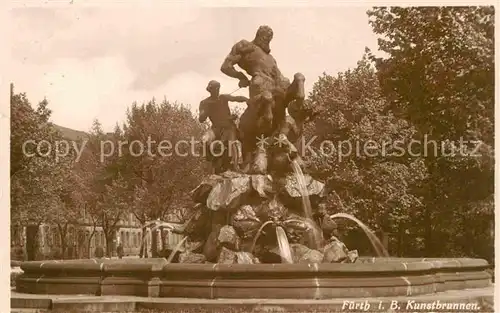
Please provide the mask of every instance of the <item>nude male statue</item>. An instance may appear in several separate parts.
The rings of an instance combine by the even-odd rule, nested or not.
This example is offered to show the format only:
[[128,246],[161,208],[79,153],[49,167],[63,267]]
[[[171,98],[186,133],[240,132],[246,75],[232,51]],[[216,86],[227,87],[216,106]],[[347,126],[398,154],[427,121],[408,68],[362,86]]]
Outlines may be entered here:
[[[199,120],[202,124],[208,117],[213,126],[202,136],[202,143],[207,147],[215,140],[219,140],[231,146],[228,148],[237,148],[235,145],[239,139],[237,126],[234,121],[237,118],[231,114],[229,107],[229,102],[246,102],[250,99],[242,96],[235,96],[224,94],[219,94],[220,90],[220,83],[214,80],[213,80],[208,83],[206,90],[210,93],[210,96],[201,101],[199,107]],[[237,170],[238,162],[238,154],[236,150],[231,152],[233,170]],[[216,166],[216,172],[221,172],[225,170],[225,166],[221,165]],[[211,161],[210,152],[207,156]]]
[[[259,26],[253,41],[241,40],[235,44],[221,66],[221,71],[225,74],[239,80],[239,87],[249,87],[250,100],[247,109],[241,117],[240,122],[240,130],[243,136],[242,140],[244,157],[247,162],[255,148],[256,137],[261,135],[270,136],[283,121],[287,104],[293,100],[302,102],[305,96],[304,89],[305,77],[300,73],[296,73],[292,83],[282,75],[274,58],[270,53],[270,43],[273,37],[273,30],[268,26]],[[244,73],[235,70],[236,64],[252,77],[250,81]]]

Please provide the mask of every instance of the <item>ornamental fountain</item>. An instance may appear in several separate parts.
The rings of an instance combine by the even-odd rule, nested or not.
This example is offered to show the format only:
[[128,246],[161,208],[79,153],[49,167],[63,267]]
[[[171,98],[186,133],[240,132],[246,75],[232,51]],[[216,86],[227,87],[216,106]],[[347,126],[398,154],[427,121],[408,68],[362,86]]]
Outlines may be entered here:
[[[248,107],[241,117],[238,129],[230,120],[226,109],[228,101],[238,101],[238,97],[217,94],[220,84],[212,80],[206,90],[212,94],[200,104],[200,120],[203,113],[212,120],[212,128],[205,138],[224,141],[226,149],[220,157],[208,156],[214,166],[215,172],[204,179],[191,193],[194,203],[192,217],[181,227],[168,227],[168,223],[158,223],[185,237],[166,258],[109,260],[105,259],[65,260],[25,262],[20,266],[25,273],[17,279],[16,291],[22,293],[109,296],[123,295],[162,298],[221,299],[308,299],[319,300],[345,298],[410,297],[421,295],[433,295],[444,291],[491,287],[491,276],[486,270],[490,267],[485,260],[468,258],[391,258],[376,236],[360,221],[351,215],[339,213],[328,216],[324,207],[328,192],[324,184],[303,171],[301,154],[292,142],[298,142],[302,136],[303,124],[314,118],[315,112],[304,101],[304,75],[296,73],[292,82],[282,76],[270,51],[269,44],[273,34],[269,27],[261,26],[253,41],[241,40],[232,47],[221,68],[222,72],[239,80],[239,88],[249,87],[250,99],[246,99]],[[355,222],[361,227],[374,247],[375,257],[360,257],[356,250],[350,250],[336,237],[333,219],[346,218]],[[231,145],[234,138],[241,143],[244,162],[241,169]],[[253,78],[235,70],[235,64],[245,70]]]

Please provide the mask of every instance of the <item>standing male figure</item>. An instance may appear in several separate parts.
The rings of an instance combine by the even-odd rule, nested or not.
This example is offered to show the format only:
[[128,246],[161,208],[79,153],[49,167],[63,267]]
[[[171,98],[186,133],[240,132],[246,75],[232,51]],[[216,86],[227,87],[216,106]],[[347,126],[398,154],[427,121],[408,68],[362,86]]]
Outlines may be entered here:
[[[270,53],[270,43],[273,37],[273,30],[268,26],[259,26],[253,41],[241,40],[234,45],[221,66],[221,71],[225,74],[239,80],[239,87],[249,87],[250,100],[247,108],[240,120],[240,130],[243,136],[242,141],[245,161],[248,162],[255,147],[256,137],[261,135],[270,136],[282,122],[285,117],[287,104],[293,100],[302,103],[305,97],[304,88],[305,76],[297,72],[292,83],[281,73],[274,58]],[[245,74],[236,70],[235,64],[247,72],[246,73],[252,77],[250,81]]]
[[[235,145],[239,139],[238,130],[235,121],[236,117],[231,114],[229,107],[229,102],[246,102],[250,99],[242,96],[234,96],[226,94],[220,94],[220,83],[212,79],[208,84],[206,89],[210,94],[210,96],[201,101],[199,107],[199,120],[202,124],[208,117],[213,126],[202,136],[202,141],[206,148],[210,148],[210,144],[215,140],[219,140],[225,144],[230,144],[231,152],[233,170],[238,170],[238,151]],[[219,164],[215,166],[215,172],[218,173],[227,170],[223,164]],[[207,155],[211,161],[211,149],[206,149]],[[216,160],[212,160],[214,165]]]

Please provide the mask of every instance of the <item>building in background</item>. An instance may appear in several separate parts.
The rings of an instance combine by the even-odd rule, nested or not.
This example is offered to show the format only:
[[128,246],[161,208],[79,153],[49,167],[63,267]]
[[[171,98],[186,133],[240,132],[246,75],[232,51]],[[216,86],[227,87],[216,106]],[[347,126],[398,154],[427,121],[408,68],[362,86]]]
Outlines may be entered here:
[[[82,220],[75,224],[69,225],[66,242],[66,251],[64,256],[61,255],[62,246],[59,232],[56,225],[43,224],[39,226],[38,233],[38,240],[37,259],[86,258],[90,258],[94,257],[96,247],[100,246],[106,249],[106,240],[103,229],[99,226],[94,228],[91,219],[82,211]],[[112,247],[113,255],[116,255],[116,247],[119,241],[123,246],[124,256],[138,256],[140,252],[141,242],[143,234],[142,226],[131,212],[118,222],[116,231],[112,239]],[[27,227],[20,225],[11,225],[11,259],[24,259],[26,255],[26,249]],[[181,235],[165,233],[163,237],[167,240],[165,243],[166,247],[173,247],[182,239]],[[149,256],[151,256],[151,231],[147,228],[145,241]],[[159,240],[159,245],[158,250],[161,251],[161,241]]]

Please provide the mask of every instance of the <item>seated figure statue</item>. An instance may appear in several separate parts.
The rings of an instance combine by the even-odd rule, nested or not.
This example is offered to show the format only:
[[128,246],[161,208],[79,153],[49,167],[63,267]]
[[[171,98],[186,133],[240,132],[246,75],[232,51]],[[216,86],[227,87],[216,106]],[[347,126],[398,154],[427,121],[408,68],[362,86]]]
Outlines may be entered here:
[[288,110],[289,116],[288,114],[276,130],[275,137],[278,138],[281,136],[281,141],[295,146],[298,154],[303,155],[304,151],[301,151],[302,146],[301,141],[303,138],[303,134],[304,124],[312,121],[317,114],[317,112],[314,112],[312,108],[307,108],[302,104],[294,101],[288,105]]
[[304,153],[302,149],[303,132],[304,124],[311,121],[316,114],[311,108],[306,108],[302,105],[294,101],[288,105],[288,114],[285,118],[274,134],[274,145],[273,147],[270,165],[275,174],[282,175],[292,170],[290,167],[290,161],[296,161],[302,168],[302,157]]

